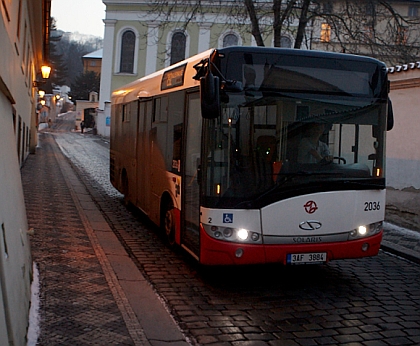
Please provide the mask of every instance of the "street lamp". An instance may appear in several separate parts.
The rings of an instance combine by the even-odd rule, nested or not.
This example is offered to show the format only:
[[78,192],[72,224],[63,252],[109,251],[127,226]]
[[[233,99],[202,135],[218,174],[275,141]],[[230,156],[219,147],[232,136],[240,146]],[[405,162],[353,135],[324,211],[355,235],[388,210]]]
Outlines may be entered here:
[[41,72],[43,80],[44,79],[48,79],[51,71],[51,67],[46,65],[43,65],[41,68]]
[[[33,87],[35,88],[39,88],[39,86],[47,82],[45,81],[49,78],[51,70],[51,67],[46,65],[43,65],[41,68],[41,73],[39,73],[37,74],[37,79],[34,81],[33,82]],[[38,77],[42,77],[42,79],[39,79]]]

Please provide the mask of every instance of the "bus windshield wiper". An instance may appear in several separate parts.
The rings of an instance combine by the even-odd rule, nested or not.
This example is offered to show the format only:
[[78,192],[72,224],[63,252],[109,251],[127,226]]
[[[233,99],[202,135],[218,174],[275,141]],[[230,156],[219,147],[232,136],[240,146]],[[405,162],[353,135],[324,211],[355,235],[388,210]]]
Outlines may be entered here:
[[[335,175],[339,175],[341,176],[345,174],[343,172],[331,171],[297,171],[299,172],[283,173],[279,173],[278,176],[284,176],[284,179],[281,180],[276,182],[276,186],[278,187],[285,184],[285,183],[294,178],[298,176],[312,176],[329,175],[327,176]],[[277,180],[279,179],[278,177]]]
[[350,180],[344,180],[342,183],[346,185],[357,185],[365,187],[376,188],[376,189],[381,187],[385,184],[376,184],[369,182],[358,181]]
[[325,175],[344,175],[340,172],[323,172],[315,171],[317,172],[309,171],[295,171],[297,172],[285,173],[278,174],[284,177],[282,180],[278,181],[272,186],[268,189],[259,195],[250,200],[243,201],[234,206],[238,208],[242,206],[248,206],[258,201],[274,192],[287,183],[297,177],[303,177]]

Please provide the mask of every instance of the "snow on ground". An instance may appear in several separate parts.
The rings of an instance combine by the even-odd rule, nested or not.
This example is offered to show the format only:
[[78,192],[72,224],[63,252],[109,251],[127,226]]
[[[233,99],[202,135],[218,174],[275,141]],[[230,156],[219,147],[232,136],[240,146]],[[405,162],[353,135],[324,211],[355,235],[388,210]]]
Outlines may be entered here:
[[403,236],[406,235],[406,236],[415,238],[420,240],[420,234],[419,232],[410,230],[393,224],[386,222],[384,222],[384,228],[388,230],[395,231],[399,233]]
[[40,289],[39,278],[39,274],[37,266],[35,262],[33,264],[33,280],[31,286],[31,304],[29,314],[29,324],[27,336],[27,346],[36,346],[40,330],[39,327],[39,297]]

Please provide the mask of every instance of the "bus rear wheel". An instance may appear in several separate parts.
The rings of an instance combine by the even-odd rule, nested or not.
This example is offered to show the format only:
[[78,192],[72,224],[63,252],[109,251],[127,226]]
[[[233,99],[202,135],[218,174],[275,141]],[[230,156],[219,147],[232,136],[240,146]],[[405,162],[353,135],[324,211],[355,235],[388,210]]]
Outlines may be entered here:
[[165,234],[166,238],[167,241],[170,246],[174,246],[175,244],[175,219],[174,208],[172,204],[173,203],[166,203],[162,213],[161,223],[161,227]]

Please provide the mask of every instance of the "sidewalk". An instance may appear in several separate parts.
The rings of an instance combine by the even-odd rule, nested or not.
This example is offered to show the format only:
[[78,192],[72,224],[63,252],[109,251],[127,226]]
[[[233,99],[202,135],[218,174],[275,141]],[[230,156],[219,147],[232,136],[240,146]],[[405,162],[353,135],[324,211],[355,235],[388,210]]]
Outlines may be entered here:
[[22,177],[29,227],[34,229],[34,233],[31,237],[32,257],[39,270],[40,292],[40,331],[37,345],[176,345],[183,346],[188,345],[183,335],[150,286],[135,266],[93,202],[85,187],[80,181],[63,155],[51,135],[40,133],[40,143],[36,154],[29,157],[22,170]]
[[386,221],[384,227],[384,235],[381,248],[386,251],[408,259],[419,264],[420,264],[420,191],[415,189],[396,190],[388,187],[387,192]]

